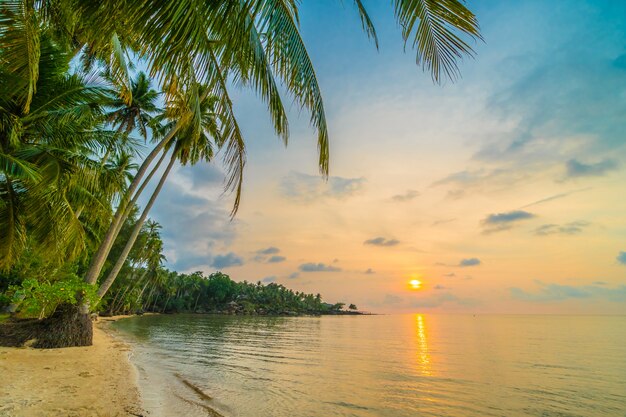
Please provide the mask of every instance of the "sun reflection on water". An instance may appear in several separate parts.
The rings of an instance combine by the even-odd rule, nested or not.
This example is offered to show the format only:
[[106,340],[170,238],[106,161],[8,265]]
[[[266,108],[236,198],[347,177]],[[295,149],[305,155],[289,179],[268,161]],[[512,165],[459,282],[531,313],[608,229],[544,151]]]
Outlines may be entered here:
[[419,372],[423,375],[430,376],[432,375],[431,362],[428,345],[428,338],[426,325],[426,321],[423,315],[417,313],[416,320],[417,358]]

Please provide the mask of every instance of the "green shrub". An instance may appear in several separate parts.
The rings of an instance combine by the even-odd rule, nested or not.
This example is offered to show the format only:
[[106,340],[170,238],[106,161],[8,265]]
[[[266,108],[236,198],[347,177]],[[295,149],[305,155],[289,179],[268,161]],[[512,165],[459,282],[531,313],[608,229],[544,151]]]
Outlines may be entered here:
[[64,279],[59,281],[53,282],[44,281],[40,282],[34,279],[25,279],[20,286],[11,286],[7,294],[11,297],[11,303],[18,305],[17,310],[22,316],[29,317],[36,317],[41,319],[54,313],[57,307],[62,304],[76,304],[79,297],[90,303],[93,307],[97,301],[97,298],[94,286],[87,284],[75,275],[70,275]]

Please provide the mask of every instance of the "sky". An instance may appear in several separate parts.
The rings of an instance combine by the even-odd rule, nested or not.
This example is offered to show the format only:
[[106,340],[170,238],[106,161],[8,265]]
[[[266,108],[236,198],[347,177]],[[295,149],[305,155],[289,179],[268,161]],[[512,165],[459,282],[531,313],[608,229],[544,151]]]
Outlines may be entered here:
[[[176,168],[150,215],[162,224],[168,267],[183,272],[222,270],[236,280],[277,282],[295,290],[321,294],[326,301],[355,303],[362,310],[384,313],[401,312],[568,314],[626,314],[626,3],[612,1],[522,2],[468,1],[479,20],[485,41],[475,44],[476,57],[461,62],[462,79],[437,85],[417,65],[410,47],[406,52],[389,2],[365,1],[380,37],[379,50],[366,38],[351,2],[324,0],[302,2],[301,31],[316,69],[325,103],[331,138],[331,175],[326,183],[317,172],[316,133],[308,126],[308,114],[290,105],[290,141],[287,147],[274,135],[265,106],[250,91],[234,89],[234,105],[249,148],[241,209],[233,221],[228,219],[233,197],[222,193],[223,173],[219,163]],[[407,283],[415,278],[423,283],[418,291]]]

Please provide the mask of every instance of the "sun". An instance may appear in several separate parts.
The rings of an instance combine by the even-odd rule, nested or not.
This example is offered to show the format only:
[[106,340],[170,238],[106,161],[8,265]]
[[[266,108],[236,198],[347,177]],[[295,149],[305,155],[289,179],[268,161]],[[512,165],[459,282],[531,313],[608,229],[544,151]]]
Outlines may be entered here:
[[416,290],[421,289],[422,283],[422,282],[416,279],[414,279],[409,282],[409,283],[412,289]]

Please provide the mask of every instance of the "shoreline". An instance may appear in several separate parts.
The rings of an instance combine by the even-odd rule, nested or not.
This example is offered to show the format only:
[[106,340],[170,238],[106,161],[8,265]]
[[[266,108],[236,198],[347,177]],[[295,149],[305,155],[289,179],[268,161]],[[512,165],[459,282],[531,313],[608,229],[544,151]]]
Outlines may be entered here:
[[81,417],[86,416],[111,417],[144,416],[138,382],[138,372],[130,360],[131,346],[114,333],[108,323],[130,316],[116,316],[98,319],[94,324],[94,338],[92,346],[55,349],[45,349],[0,347],[0,373],[3,377],[3,382],[0,386],[0,415],[10,417]]
[[[137,362],[142,351],[130,341],[110,326],[112,322],[137,315],[100,316],[93,324],[94,337],[92,346],[54,349],[37,349],[29,347],[0,347],[0,375],[4,376],[3,384],[0,384],[0,415],[8,417],[87,417],[166,416],[163,410],[175,410],[184,405],[189,416],[201,411],[202,415],[221,416],[203,396],[200,389],[194,386],[178,374],[166,375],[170,385],[163,385],[161,393],[154,389],[162,379],[159,371],[146,363]],[[330,314],[331,315],[364,315],[352,314]],[[145,313],[145,315],[155,315],[159,313]],[[176,399],[171,395],[177,391]]]

